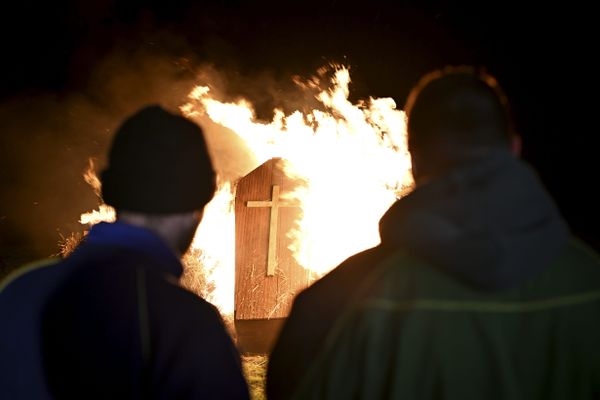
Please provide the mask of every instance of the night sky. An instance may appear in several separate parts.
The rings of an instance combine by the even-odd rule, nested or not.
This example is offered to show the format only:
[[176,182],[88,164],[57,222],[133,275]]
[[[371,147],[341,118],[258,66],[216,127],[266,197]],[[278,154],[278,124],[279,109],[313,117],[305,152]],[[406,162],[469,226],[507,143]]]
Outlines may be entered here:
[[198,66],[210,64],[231,82],[231,89],[256,103],[259,116],[268,119],[278,96],[260,89],[260,82],[289,82],[291,75],[310,76],[321,66],[331,62],[343,63],[352,69],[351,98],[392,96],[401,107],[410,88],[424,72],[449,64],[473,64],[485,67],[500,80],[512,102],[518,128],[524,139],[524,158],[536,167],[574,232],[596,248],[600,248],[596,188],[598,182],[595,141],[598,123],[591,96],[597,92],[594,34],[593,13],[571,3],[534,9],[509,2],[483,2],[474,6],[454,2],[453,6],[430,2],[371,1],[363,2],[323,1],[290,2],[280,1],[104,1],[38,2],[23,0],[0,5],[0,47],[2,54],[0,89],[0,254],[5,271],[23,262],[56,253],[58,239],[83,228],[76,222],[80,213],[94,208],[98,201],[81,176],[89,157],[102,159],[114,128],[122,118],[144,104],[155,102],[176,106],[182,102],[193,81]]

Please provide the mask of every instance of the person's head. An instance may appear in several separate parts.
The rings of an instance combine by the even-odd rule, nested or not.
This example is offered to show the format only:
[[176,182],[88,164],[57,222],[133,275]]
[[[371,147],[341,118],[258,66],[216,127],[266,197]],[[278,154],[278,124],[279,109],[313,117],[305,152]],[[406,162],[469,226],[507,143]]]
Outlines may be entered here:
[[153,105],[144,108],[127,118],[115,134],[108,156],[108,165],[101,175],[103,201],[115,208],[119,220],[144,227],[154,231],[166,241],[174,251],[181,254],[185,252],[190,244],[201,217],[202,210],[212,197],[216,186],[215,175],[201,128],[186,118],[166,111],[159,106]]
[[408,97],[405,109],[407,120],[408,144],[413,163],[413,173],[417,181],[423,181],[445,173],[454,167],[490,149],[504,147],[518,154],[520,143],[514,132],[508,103],[505,95],[495,79],[486,73],[471,67],[462,66],[445,68],[426,74],[412,90]]

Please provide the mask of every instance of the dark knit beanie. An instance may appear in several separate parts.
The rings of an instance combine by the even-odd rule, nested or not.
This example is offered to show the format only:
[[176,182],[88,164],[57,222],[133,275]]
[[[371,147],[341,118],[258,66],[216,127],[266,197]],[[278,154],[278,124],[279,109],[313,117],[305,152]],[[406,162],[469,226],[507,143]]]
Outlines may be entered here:
[[154,105],[142,109],[127,119],[115,134],[109,154],[109,165],[101,175],[103,201],[119,210],[129,211],[151,214],[163,214],[187,212],[201,209],[213,196],[215,189],[215,175],[201,129],[198,125],[183,117],[168,112],[158,106]]

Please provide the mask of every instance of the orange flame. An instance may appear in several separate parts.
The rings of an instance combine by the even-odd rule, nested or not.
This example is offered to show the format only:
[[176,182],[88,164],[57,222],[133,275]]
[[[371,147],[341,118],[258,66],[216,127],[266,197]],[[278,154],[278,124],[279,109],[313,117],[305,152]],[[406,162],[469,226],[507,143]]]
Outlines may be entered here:
[[212,286],[213,290],[207,294],[205,299],[217,306],[224,316],[232,316],[234,311],[235,254],[235,226],[233,202],[234,198],[230,182],[227,182],[219,186],[212,200],[205,206],[202,220],[192,243],[192,248],[200,250],[201,257],[200,262],[203,266],[207,284]]
[[[110,206],[103,203],[99,205],[98,210],[94,210],[81,214],[79,222],[83,225],[91,226],[101,222],[114,222],[116,219],[116,214],[114,209]],[[95,194],[100,198],[101,196],[101,183],[95,172],[95,165],[93,160],[91,157],[88,161],[88,167],[84,174],[84,179],[92,188]]]

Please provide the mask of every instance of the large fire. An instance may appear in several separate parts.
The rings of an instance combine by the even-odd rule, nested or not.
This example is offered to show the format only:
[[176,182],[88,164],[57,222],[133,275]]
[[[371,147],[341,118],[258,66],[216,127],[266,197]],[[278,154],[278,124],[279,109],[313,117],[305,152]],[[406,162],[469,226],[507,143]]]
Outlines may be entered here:
[[[188,102],[180,108],[183,113],[201,124],[205,130],[215,126],[233,131],[251,152],[248,156],[255,168],[275,156],[286,160],[285,173],[292,178],[301,180],[304,184],[284,197],[301,205],[301,215],[290,235],[294,256],[299,264],[310,271],[315,279],[329,271],[349,256],[379,243],[378,221],[395,200],[412,187],[411,164],[406,142],[404,113],[397,108],[392,98],[374,98],[354,104],[348,100],[350,77],[348,68],[335,66],[330,69],[321,69],[318,76],[300,84],[308,90],[318,89],[316,97],[321,107],[305,112],[296,111],[288,115],[277,109],[270,123],[258,122],[252,105],[248,101],[222,102],[212,96],[210,85],[196,87],[190,92]],[[205,279],[212,289],[203,293],[207,300],[215,304],[226,317],[231,317],[234,310],[235,236],[233,206],[236,179],[226,180],[220,177],[218,192],[204,210],[204,217],[193,242],[191,253],[202,266]],[[103,204],[99,210],[82,215],[80,223],[91,224],[115,217],[109,207]],[[100,184],[91,175],[85,178],[96,187]],[[326,88],[320,88],[320,82],[327,76]],[[219,157],[218,153],[213,152],[213,157]]]

